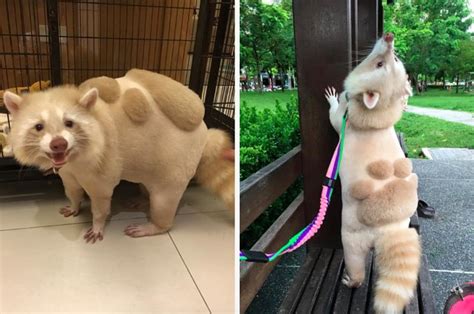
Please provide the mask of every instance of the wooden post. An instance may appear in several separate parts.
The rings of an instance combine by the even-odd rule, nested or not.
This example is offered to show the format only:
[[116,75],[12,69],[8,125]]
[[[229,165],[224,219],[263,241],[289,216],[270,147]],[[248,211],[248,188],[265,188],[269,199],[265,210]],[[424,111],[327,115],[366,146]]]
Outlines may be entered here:
[[[324,89],[328,86],[334,86],[338,91],[342,91],[342,82],[350,69],[352,48],[351,35],[351,0],[338,1],[324,0],[294,0],[293,6],[295,26],[295,38],[299,86],[298,90],[303,164],[305,217],[308,223],[315,215],[319,207],[322,181],[328,167],[332,153],[338,142],[338,136],[330,124],[328,112],[329,106],[324,96]],[[313,249],[316,245],[320,247],[337,248],[341,247],[340,233],[341,209],[340,184],[336,188],[323,226],[315,237],[308,245],[309,250]]]

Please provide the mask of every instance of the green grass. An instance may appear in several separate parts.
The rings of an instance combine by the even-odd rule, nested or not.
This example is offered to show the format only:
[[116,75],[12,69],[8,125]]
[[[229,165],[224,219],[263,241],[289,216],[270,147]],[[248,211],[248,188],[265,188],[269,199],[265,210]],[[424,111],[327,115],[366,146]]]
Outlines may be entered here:
[[429,90],[421,94],[410,97],[408,103],[414,106],[453,110],[470,112],[474,113],[474,93],[464,93],[461,88],[458,94],[455,93],[455,89],[453,89],[449,92],[445,90],[433,89],[435,90]]
[[[405,136],[405,140],[409,151],[409,157],[418,158],[422,147],[438,147],[467,148],[474,149],[474,127],[410,113],[404,113],[403,117],[396,126],[397,131],[403,132]],[[446,91],[435,90],[424,93],[422,96],[416,96],[412,98],[416,102],[424,103],[433,107],[446,109],[459,110],[474,112],[474,99],[473,95],[467,95],[457,96],[448,94]],[[246,101],[249,105],[257,107],[259,109],[275,107],[275,99],[284,104],[289,101],[292,96],[297,98],[297,90],[281,92],[282,91],[261,93],[255,92],[241,92],[241,102]]]
[[418,158],[422,147],[438,147],[467,148],[474,149],[474,128],[463,124],[455,123],[433,118],[410,113],[404,113],[403,118],[397,123],[396,130],[404,133],[405,139],[408,149],[409,157]]
[[240,92],[240,100],[241,106],[244,101],[248,104],[255,107],[260,110],[267,108],[273,108],[277,100],[280,104],[285,104],[291,101],[291,97],[297,98],[297,90],[285,90],[284,92],[280,91],[270,92]]

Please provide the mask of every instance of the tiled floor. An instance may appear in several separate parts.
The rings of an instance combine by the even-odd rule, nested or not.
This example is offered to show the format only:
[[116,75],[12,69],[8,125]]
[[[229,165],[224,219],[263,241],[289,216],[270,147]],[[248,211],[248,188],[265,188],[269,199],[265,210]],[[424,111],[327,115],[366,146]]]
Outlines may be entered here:
[[234,243],[233,212],[225,210],[222,203],[200,188],[193,186],[188,189],[180,205],[173,229],[168,233],[152,237],[133,239],[123,235],[123,229],[129,224],[146,220],[145,212],[127,209],[126,201],[138,194],[136,187],[128,184],[119,186],[115,192],[111,219],[106,228],[104,241],[92,245],[86,243],[81,237],[90,225],[91,217],[87,203],[79,216],[65,218],[58,213],[58,209],[67,203],[60,184],[51,182],[36,183],[0,184],[0,313],[13,312],[137,312],[160,313],[164,312],[207,313],[233,312],[234,302]]

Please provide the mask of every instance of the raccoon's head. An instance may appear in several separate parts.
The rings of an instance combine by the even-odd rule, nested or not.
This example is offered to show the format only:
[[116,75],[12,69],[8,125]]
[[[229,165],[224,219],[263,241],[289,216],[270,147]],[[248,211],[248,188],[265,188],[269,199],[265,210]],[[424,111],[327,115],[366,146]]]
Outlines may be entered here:
[[10,135],[10,140],[15,158],[22,164],[36,166],[44,170],[53,167],[57,169],[79,158],[90,158],[94,159],[101,155],[104,145],[104,138],[103,133],[94,113],[98,95],[98,91],[94,88],[82,94],[75,86],[63,86],[36,93],[31,93],[23,97],[7,91],[4,95],[4,102],[14,121]]
[[377,105],[382,106],[395,103],[404,97],[411,94],[411,88],[407,81],[407,75],[403,64],[397,57],[394,52],[394,37],[392,33],[386,33],[378,40],[370,54],[352,71],[344,82],[345,88],[348,92],[350,96],[360,99],[362,104],[368,109],[374,109]]

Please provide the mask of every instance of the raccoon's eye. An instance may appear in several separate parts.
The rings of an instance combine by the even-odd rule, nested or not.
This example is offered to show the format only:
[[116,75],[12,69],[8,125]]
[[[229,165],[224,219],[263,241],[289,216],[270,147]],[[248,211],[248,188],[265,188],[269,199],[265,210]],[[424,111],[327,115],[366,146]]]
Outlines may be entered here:
[[37,124],[36,124],[34,128],[39,132],[39,131],[43,130],[44,126],[43,124],[39,123]]
[[74,124],[73,121],[69,120],[66,120],[64,124],[65,124],[66,127],[71,128],[72,128]]
[[378,62],[376,66],[378,67],[376,68],[381,68],[383,66],[384,62],[383,61],[379,61],[381,62]]

